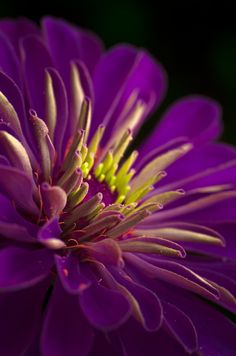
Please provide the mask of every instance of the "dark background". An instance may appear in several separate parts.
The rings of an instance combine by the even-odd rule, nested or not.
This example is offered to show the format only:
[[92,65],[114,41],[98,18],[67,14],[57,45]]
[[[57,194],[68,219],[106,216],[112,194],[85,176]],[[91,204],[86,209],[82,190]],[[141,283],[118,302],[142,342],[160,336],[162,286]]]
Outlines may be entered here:
[[233,3],[225,1],[218,5],[213,1],[178,1],[171,3],[170,1],[130,0],[113,1],[109,0],[65,0],[61,2],[32,1],[28,3],[17,0],[8,0],[0,3],[0,17],[10,17],[25,16],[37,21],[45,14],[49,14],[62,17],[80,26],[90,28],[103,38],[105,45],[109,47],[118,42],[129,42],[147,49],[162,62],[169,75],[169,89],[167,97],[160,110],[164,109],[169,103],[179,97],[193,93],[199,93],[213,97],[223,105],[223,117],[225,124],[224,138],[227,142],[236,144],[236,17]]

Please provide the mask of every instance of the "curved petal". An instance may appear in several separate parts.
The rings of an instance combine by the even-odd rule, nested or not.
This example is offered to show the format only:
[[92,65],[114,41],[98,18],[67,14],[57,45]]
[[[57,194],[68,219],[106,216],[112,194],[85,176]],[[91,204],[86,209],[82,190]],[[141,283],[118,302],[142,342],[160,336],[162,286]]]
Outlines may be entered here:
[[[16,204],[19,207],[29,214],[38,216],[39,211],[33,199],[33,188],[34,190],[33,184],[29,177],[25,174],[17,169],[10,167],[5,166],[1,165],[0,168],[0,192],[8,197],[8,198],[13,200]],[[24,187],[24,189],[21,188]]]
[[79,260],[78,256],[75,254],[71,253],[70,255],[63,257],[56,255],[55,258],[58,273],[61,280],[61,282],[63,286],[68,293],[76,294],[81,293],[87,288],[91,286],[91,282],[88,278],[83,275],[80,269]]
[[225,144],[217,143],[207,143],[209,144],[201,145],[193,149],[179,159],[166,169],[167,175],[163,180],[158,183],[157,190],[167,190],[176,189],[181,187],[187,190],[197,187],[228,183],[235,184],[235,177],[236,171],[235,167],[236,163],[236,152],[235,148]]
[[234,323],[230,321],[224,313],[217,309],[212,305],[207,303],[202,299],[197,298],[196,296],[181,292],[174,288],[171,292],[166,289],[161,292],[162,288],[159,284],[158,290],[164,300],[169,301],[180,309],[190,318],[194,325],[198,336],[199,344],[200,349],[203,355],[223,355],[230,356],[234,355],[236,347],[236,338],[235,340],[236,327]]
[[157,296],[150,290],[146,288],[141,285],[131,281],[127,278],[122,278],[120,274],[113,272],[116,280],[126,287],[133,296],[138,303],[141,311],[143,320],[142,320],[144,328],[148,331],[157,331],[160,327],[162,323],[163,319],[163,312],[161,303]]
[[[93,119],[93,127],[95,130],[99,123],[103,122],[107,127],[104,138],[104,142],[108,139],[111,132],[121,125],[127,128],[136,128],[140,127],[141,123],[150,112],[155,109],[162,99],[166,89],[166,81],[164,71],[160,64],[155,61],[150,55],[142,50],[138,50],[131,46],[125,45],[121,45],[113,48],[105,54],[97,65],[93,79],[94,79],[95,105]],[[136,109],[141,102],[144,107],[144,109],[135,123],[128,122],[131,112]]]
[[57,281],[48,308],[42,334],[41,342],[42,354],[45,356],[49,356],[53,355],[62,356],[66,355],[71,356],[77,355],[78,356],[83,356],[88,354],[93,344],[93,331],[80,309],[78,296],[67,293],[64,289],[59,281]]
[[51,268],[53,264],[53,259],[51,254],[47,250],[41,249],[26,249],[19,247],[8,247],[0,250],[0,290],[5,291],[18,290],[23,288],[27,288],[31,286],[36,284],[48,276]]
[[176,339],[180,342],[187,352],[192,353],[198,349],[198,343],[196,330],[191,320],[188,316],[175,306],[169,303],[162,302],[164,313],[164,317],[168,327]]
[[178,343],[176,339],[170,336],[169,332],[162,328],[156,332],[149,332],[145,331],[141,325],[132,319],[130,319],[121,329],[119,332],[121,342],[123,346],[124,354],[128,356],[141,356],[145,355],[152,356],[165,356],[170,355],[181,356],[185,356],[189,354],[183,348],[180,343]]
[[4,19],[0,21],[0,31],[4,33],[10,41],[17,54],[19,54],[19,45],[20,39],[30,34],[32,34],[40,36],[40,30],[34,22],[29,20],[30,19],[23,18],[20,18],[16,19]]
[[14,80],[17,84],[20,84],[20,70],[19,63],[13,48],[4,34],[0,32],[0,54],[1,52],[0,61],[0,66],[1,70]]
[[66,128],[68,123],[68,101],[66,89],[63,81],[60,75],[56,70],[52,68],[48,68],[47,70],[51,77],[54,94],[56,106],[56,124],[54,136],[54,145],[57,153],[57,157],[56,166],[60,165],[63,157],[63,150],[62,150]]
[[116,328],[127,320],[130,315],[131,311],[131,307],[127,299],[120,293],[114,290],[106,288],[99,284],[94,282],[90,287],[84,290],[80,297],[80,304],[83,311],[86,316],[90,322],[92,324],[99,329],[106,330],[110,330]]
[[27,347],[33,342],[41,324],[42,308],[43,303],[48,287],[48,281],[44,281],[36,285],[36,286],[15,292],[0,293],[0,308],[1,312],[0,325],[0,355],[20,355],[24,354]]
[[82,60],[91,73],[92,73],[101,55],[102,49],[102,42],[95,35],[87,31],[79,29],[60,19],[49,17],[45,17],[42,22],[42,26],[45,39],[51,55],[57,68],[65,81],[67,87],[68,89],[69,78],[70,62],[76,60]]
[[161,145],[174,138],[180,136],[188,137],[193,143],[200,144],[218,138],[222,131],[221,116],[221,110],[218,104],[210,98],[199,96],[190,96],[181,99],[174,103],[168,110],[163,117],[160,123],[142,147],[142,150],[144,154],[159,145]]
[[41,39],[36,36],[30,35],[21,40],[21,50],[23,54],[23,66],[26,83],[27,92],[29,99],[30,107],[36,111],[39,117],[44,118],[45,112],[44,110],[45,106],[45,68],[53,66],[52,60],[48,51]]

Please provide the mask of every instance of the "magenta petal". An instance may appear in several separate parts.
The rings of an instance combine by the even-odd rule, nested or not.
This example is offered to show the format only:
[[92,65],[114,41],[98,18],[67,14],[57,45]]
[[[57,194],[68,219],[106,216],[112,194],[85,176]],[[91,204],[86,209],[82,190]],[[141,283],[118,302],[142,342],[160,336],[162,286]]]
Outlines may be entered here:
[[78,296],[67,293],[64,289],[59,281],[57,281],[48,308],[42,334],[41,342],[42,354],[45,356],[50,356],[54,355],[61,356],[67,355],[68,356],[83,356],[88,354],[93,344],[93,331],[80,309]]
[[0,354],[3,355],[13,356],[18,355],[23,355],[25,351],[34,339],[39,329],[41,323],[42,309],[43,302],[48,288],[48,281],[44,281],[33,287],[18,291],[2,293],[0,295],[0,308],[1,312],[0,327]]
[[90,322],[92,324],[96,327],[103,330],[110,330],[116,328],[127,320],[130,315],[131,311],[131,307],[127,299],[120,293],[114,290],[109,289],[102,286],[95,282],[91,286],[83,291],[80,297],[80,304],[83,311],[86,316]]
[[29,287],[36,284],[47,276],[49,275],[50,269],[53,264],[53,259],[51,254],[47,250],[41,249],[29,249],[17,247],[8,247],[0,250],[0,290],[8,291],[12,290],[16,290]]
[[221,110],[218,103],[209,98],[198,96],[191,96],[182,99],[173,104],[163,117],[160,123],[156,128],[144,146],[145,151],[147,152],[158,145],[160,145],[175,137],[182,136],[188,137],[192,141],[198,143],[203,143],[218,138],[222,130],[221,123]]
[[55,256],[55,259],[58,273],[64,288],[65,288],[68,293],[76,294],[81,293],[87,288],[91,285],[91,281],[86,278],[82,273],[80,270],[79,261],[79,257],[75,254],[71,253],[71,254],[65,257],[62,257],[58,255]]
[[[23,55],[23,64],[24,72],[26,80],[26,86],[30,104],[31,108],[35,110],[40,118],[44,119],[45,95],[45,68],[53,66],[52,60],[45,45],[37,36],[29,35],[23,39],[21,43],[21,47]],[[37,85],[34,84],[37,83]]]
[[147,115],[159,104],[162,99],[165,92],[166,86],[165,74],[162,67],[146,52],[138,50],[131,46],[125,45],[120,45],[112,49],[105,54],[97,65],[94,77],[95,105],[93,118],[94,130],[102,120],[106,124],[108,128],[105,134],[107,139],[115,125],[114,124],[118,125],[125,120],[125,117],[120,115],[131,95],[137,92],[138,98],[146,104],[145,112],[137,126],[138,128]]

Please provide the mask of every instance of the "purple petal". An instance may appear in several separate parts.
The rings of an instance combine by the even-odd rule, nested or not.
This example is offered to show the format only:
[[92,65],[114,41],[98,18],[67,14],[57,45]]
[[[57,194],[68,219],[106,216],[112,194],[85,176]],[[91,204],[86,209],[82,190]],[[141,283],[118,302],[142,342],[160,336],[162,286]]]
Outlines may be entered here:
[[[24,173],[15,168],[11,167],[4,166],[0,166],[0,192],[8,197],[8,198],[13,200],[16,204],[20,208],[32,215],[32,214],[38,216],[39,212],[38,208],[33,200],[33,188],[34,190],[33,184],[30,178]],[[24,189],[21,188],[24,187]]]
[[1,31],[7,36],[11,43],[17,54],[19,54],[19,40],[27,35],[32,34],[40,36],[40,30],[36,25],[36,24],[28,19],[24,18],[18,18],[20,19],[9,20],[11,19],[1,20],[0,23],[0,31]]
[[145,112],[140,119],[137,128],[150,112],[155,109],[162,99],[165,92],[166,86],[165,74],[162,68],[149,54],[127,45],[122,45],[112,49],[105,54],[97,66],[94,76],[95,103],[93,119],[93,126],[95,129],[102,120],[107,127],[105,135],[107,140],[113,128],[124,122],[127,117],[121,114],[131,95],[137,92],[136,102],[140,100],[145,103],[146,107]]
[[39,117],[44,118],[45,96],[45,69],[48,67],[52,67],[53,65],[51,58],[44,43],[36,36],[31,35],[24,38],[21,43],[21,48],[23,55],[23,63],[24,73],[26,80],[26,84],[27,92],[29,99],[30,107],[36,111]]
[[180,342],[187,352],[191,353],[197,350],[198,346],[196,330],[190,318],[184,313],[173,305],[169,303],[162,303],[164,311],[164,317],[169,329],[176,339]]
[[92,324],[96,327],[103,330],[110,330],[116,328],[125,322],[128,318],[131,312],[131,308],[129,303],[127,299],[120,293],[114,290],[109,289],[102,286],[95,282],[90,286],[90,287],[84,290],[80,297],[80,304],[83,311],[86,316],[90,322]]
[[43,204],[43,209],[45,213],[48,218],[51,218],[55,216],[59,216],[63,210],[66,205],[67,201],[67,196],[64,190],[58,186],[51,186],[47,183],[43,183],[41,186],[41,192]]
[[0,32],[0,54],[1,52],[0,61],[0,67],[3,72],[13,79],[18,85],[20,84],[19,67],[19,63],[13,48],[4,34]]
[[18,247],[8,247],[0,250],[0,290],[8,291],[12,290],[16,290],[29,287],[36,284],[43,279],[48,275],[53,264],[53,260],[52,255],[47,250],[41,249],[25,249]]
[[0,355],[23,355],[25,351],[34,339],[39,329],[41,323],[42,307],[44,299],[45,298],[48,286],[48,281],[43,281],[43,282],[36,285],[36,286],[15,292],[0,293],[0,308],[1,312],[0,327]]
[[235,337],[236,331],[236,326],[220,311],[215,308],[214,305],[210,305],[203,300],[183,292],[179,293],[177,289],[173,288],[172,292],[166,290],[166,291],[161,292],[161,287],[159,285],[159,293],[162,293],[164,299],[179,307],[192,321],[195,327],[198,336],[199,346],[203,355],[222,355],[230,356],[234,355],[236,348],[236,341]]
[[123,345],[124,354],[128,356],[141,356],[145,355],[152,356],[184,356],[188,354],[177,341],[177,340],[170,336],[169,332],[166,331],[162,328],[156,332],[149,332],[145,331],[141,325],[132,319],[130,319],[121,329],[119,333],[121,342]]
[[78,356],[83,356],[88,354],[93,344],[93,331],[80,309],[78,296],[67,293],[62,286],[57,280],[50,302],[44,325],[41,342],[42,354],[45,356],[49,356],[53,355],[62,356],[66,355],[71,356],[77,355]]
[[185,267],[178,263],[173,262],[166,260],[164,261],[159,259],[159,260],[144,256],[142,258],[129,254],[125,253],[125,259],[130,272],[136,271],[135,273],[141,274],[145,277],[148,277],[148,279],[157,278],[168,283],[179,287],[196,293],[208,298],[212,298],[218,301],[219,295],[217,289],[188,268]]
[[143,320],[143,324],[144,328],[148,331],[155,331],[159,329],[162,323],[163,315],[162,306],[157,296],[150,290],[146,288],[139,284],[135,283],[131,281],[127,278],[122,278],[120,274],[113,272],[114,276],[118,282],[125,286],[137,301],[142,314]]
[[67,93],[63,82],[60,75],[56,70],[52,68],[48,68],[47,70],[51,77],[53,86],[56,104],[57,112],[56,120],[56,124],[54,136],[54,144],[57,154],[57,160],[56,164],[59,165],[61,162],[63,154],[62,147],[65,132],[68,121],[68,106]]
[[91,73],[92,73],[101,55],[102,49],[102,45],[100,40],[95,35],[83,30],[77,28],[62,20],[49,17],[45,17],[42,22],[43,31],[48,48],[56,66],[65,81],[67,87],[68,89],[69,79],[70,62],[76,60],[82,60]]
[[44,245],[50,249],[56,249],[54,250],[61,249],[67,246],[65,244],[60,238],[62,231],[59,224],[59,220],[58,217],[55,217],[49,220],[39,229],[37,238],[39,242],[40,242]]
[[[11,231],[15,231],[14,230],[18,225],[19,231],[18,229],[19,235],[11,236],[12,238],[17,239],[17,240],[22,238],[25,240],[26,238],[32,240],[32,238],[36,239],[35,238],[38,228],[38,226],[29,222],[29,221],[23,218],[17,211],[10,200],[5,197],[4,195],[0,194],[0,219],[1,223],[6,224],[5,226],[9,226],[9,230],[8,232],[6,231],[7,234],[11,235]],[[7,236],[9,236],[4,234],[2,230],[1,231],[2,235]],[[13,230],[11,230],[10,226],[13,226]],[[25,234],[22,234],[24,230]],[[22,233],[19,232],[22,231]]]
[[62,257],[57,255],[55,257],[56,264],[58,273],[61,280],[63,286],[68,293],[76,294],[81,293],[87,288],[91,286],[91,282],[88,278],[83,275],[80,269],[79,259],[77,255],[72,253],[66,257]]
[[159,183],[157,188],[163,190],[170,189],[184,188],[185,190],[197,187],[229,183],[234,184],[236,171],[235,169],[236,159],[236,152],[235,148],[224,144],[214,143],[210,143],[195,148],[182,157],[177,161],[167,168],[167,176]]
[[183,136],[187,137],[193,142],[198,144],[213,140],[219,137],[222,130],[221,119],[221,110],[218,103],[208,98],[199,96],[189,97],[185,97],[173,104],[163,117],[160,123],[143,146],[144,154],[159,145],[161,145],[174,138],[179,136],[183,137]]

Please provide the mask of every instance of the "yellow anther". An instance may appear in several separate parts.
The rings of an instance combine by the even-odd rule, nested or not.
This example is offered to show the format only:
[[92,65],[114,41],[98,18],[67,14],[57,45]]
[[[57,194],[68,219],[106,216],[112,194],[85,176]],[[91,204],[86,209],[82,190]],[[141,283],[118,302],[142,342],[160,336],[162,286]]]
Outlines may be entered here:
[[92,139],[88,147],[88,155],[92,153],[95,156],[100,142],[102,138],[104,131],[105,127],[102,125],[100,125],[97,130]]
[[102,163],[101,163],[96,167],[95,172],[95,176],[97,179],[100,175],[103,169],[104,164]]

